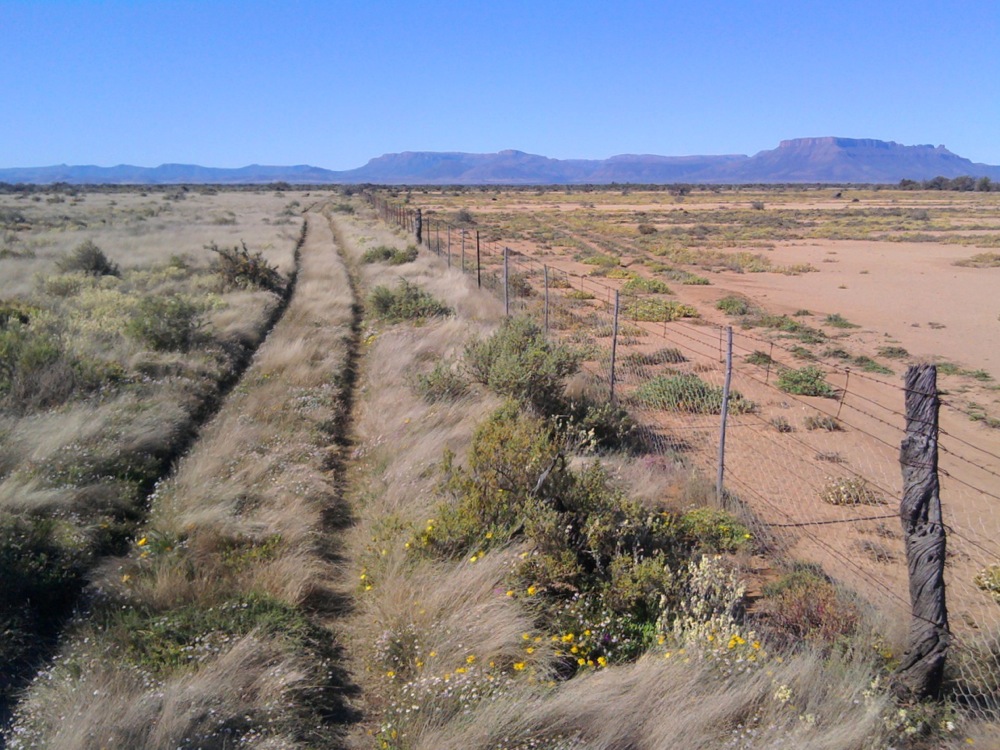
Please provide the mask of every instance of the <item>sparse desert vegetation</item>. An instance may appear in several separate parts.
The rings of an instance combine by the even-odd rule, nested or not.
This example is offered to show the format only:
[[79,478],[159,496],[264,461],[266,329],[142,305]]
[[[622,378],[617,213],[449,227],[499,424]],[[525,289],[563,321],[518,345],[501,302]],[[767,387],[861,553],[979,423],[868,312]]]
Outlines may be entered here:
[[[872,482],[853,474],[871,469],[858,410],[873,406],[849,394],[869,384],[863,352],[897,361],[918,348],[875,338],[864,314],[817,305],[817,322],[851,338],[849,346],[789,316],[801,303],[772,311],[748,290],[728,291],[727,279],[762,274],[785,279],[806,261],[766,262],[764,243],[725,263],[733,242],[768,243],[768,232],[844,232],[853,225],[785,205],[811,197],[774,193],[694,228],[647,206],[611,218],[599,210],[621,197],[587,192],[600,232],[567,215],[556,225],[442,192],[411,196],[486,233],[501,220],[567,245],[566,266],[612,287],[585,287],[569,273],[547,290],[559,302],[542,321],[539,275],[517,268],[513,315],[505,320],[493,268],[483,286],[380,219],[361,196],[263,190],[170,198],[133,193],[88,196],[82,208],[121,217],[116,231],[88,237],[104,258],[70,270],[57,264],[82,244],[41,210],[4,195],[33,254],[5,255],[1,316],[0,561],[13,585],[4,589],[5,660],[32,666],[4,686],[13,715],[7,747],[237,747],[480,748],[747,747],[909,748],[987,746],[995,732],[996,685],[990,679],[994,578],[988,565],[965,574],[978,606],[960,605],[988,637],[978,638],[960,623],[944,699],[913,703],[892,694],[892,675],[905,647],[904,622],[854,579],[839,574],[825,525],[792,537],[770,505],[784,502],[788,483],[804,483],[813,519],[839,523],[850,513],[891,513],[895,485],[877,471]],[[728,409],[735,436],[729,488],[720,505],[700,463],[700,433],[715,435],[722,406],[718,334],[704,320],[729,316],[748,325]],[[946,223],[948,214],[858,210],[866,234]],[[608,401],[609,288],[623,290],[617,402]],[[169,243],[156,233],[134,253],[122,237],[163,202],[179,230]],[[901,566],[899,538],[882,535],[853,545],[881,576]],[[798,440],[823,467],[816,492],[785,452]],[[621,242],[653,243],[674,266],[655,271],[622,250]],[[982,394],[992,383],[975,360],[945,376]],[[686,283],[684,264],[710,275],[712,284]],[[540,191],[537,201],[566,201],[566,193]],[[817,358],[794,368],[795,346]],[[667,342],[661,332],[670,324],[682,334]],[[716,254],[689,264],[700,248]]]

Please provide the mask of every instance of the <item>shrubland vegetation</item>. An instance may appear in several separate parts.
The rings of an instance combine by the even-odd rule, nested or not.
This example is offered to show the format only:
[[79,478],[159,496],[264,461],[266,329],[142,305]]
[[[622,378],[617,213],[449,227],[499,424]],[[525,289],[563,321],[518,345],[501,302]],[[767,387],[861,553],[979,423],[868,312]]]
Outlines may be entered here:
[[[92,579],[91,610],[71,626],[54,661],[35,681],[18,711],[9,747],[326,747],[344,743],[344,728],[357,721],[348,745],[392,749],[686,747],[930,748],[985,743],[990,734],[946,702],[902,703],[888,689],[902,641],[897,628],[814,566],[784,560],[736,497],[720,508],[679,453],[647,454],[641,431],[624,410],[597,397],[580,369],[587,351],[556,343],[527,318],[500,320],[500,306],[425,256],[391,265],[407,239],[379,225],[357,201],[331,211],[332,234],[315,212],[290,308],[191,452],[148,498],[149,517],[140,501],[106,529],[95,494],[76,497],[82,530],[69,515],[0,514],[0,531],[12,541],[0,551],[13,580],[39,583],[54,597],[75,597],[86,575]],[[134,443],[148,450],[169,406],[182,436],[230,370],[221,333],[238,300],[267,301],[244,345],[253,346],[278,302],[275,292],[245,290],[204,266],[168,262],[150,303],[135,299],[116,326],[80,326],[129,351],[114,377],[74,389],[62,404],[2,416],[0,470],[24,483],[52,471],[54,485],[30,485],[35,508],[58,481],[145,482],[130,459],[119,469],[99,463]],[[685,354],[665,347],[633,358],[634,366],[666,368],[631,395],[639,403],[703,414],[719,413],[722,392],[694,375],[672,372]],[[87,454],[50,436],[52,466],[16,454],[45,418],[93,422],[96,407],[102,426],[126,423],[128,439]],[[126,265],[120,278],[60,275],[56,289],[76,288],[52,305],[61,311],[85,292],[137,283]],[[35,326],[37,301],[0,304],[3,332]],[[847,477],[830,481],[830,504],[869,504],[871,491]],[[776,573],[751,600],[749,575],[761,555],[769,555]],[[807,367],[786,377],[790,393],[830,386]],[[99,410],[145,378],[149,389],[124,412]],[[757,406],[734,392],[729,409],[747,413]],[[165,397],[176,382],[187,396],[178,406]],[[40,594],[13,587],[2,593],[22,601]],[[350,277],[332,249],[334,240],[348,258]],[[112,539],[99,553],[88,535]],[[152,483],[166,470],[162,464],[147,468]],[[381,249],[375,262],[366,262],[364,247]],[[981,586],[988,590],[995,576],[984,570]],[[784,315],[777,322],[803,332]]]

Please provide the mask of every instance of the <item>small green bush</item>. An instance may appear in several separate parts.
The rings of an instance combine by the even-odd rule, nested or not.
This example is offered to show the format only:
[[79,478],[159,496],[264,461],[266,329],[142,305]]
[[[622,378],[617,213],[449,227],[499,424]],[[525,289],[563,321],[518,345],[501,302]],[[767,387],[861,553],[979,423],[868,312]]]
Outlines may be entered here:
[[666,347],[648,353],[642,352],[631,352],[625,355],[622,360],[624,364],[636,366],[654,366],[666,364],[677,364],[686,362],[688,360],[679,349],[671,347]]
[[789,433],[794,431],[794,428],[785,417],[775,417],[770,420],[770,423],[778,433]]
[[893,373],[892,369],[882,364],[871,358],[864,355],[860,355],[853,358],[852,362],[864,371],[871,373],[891,375]]
[[760,350],[756,350],[746,356],[745,361],[749,364],[764,367],[766,367],[774,363],[774,359],[766,352]]
[[369,307],[375,316],[389,322],[396,322],[408,320],[413,321],[421,320],[429,317],[450,315],[451,309],[418,286],[401,279],[395,290],[384,285],[376,286],[371,292],[368,299]]
[[464,357],[466,369],[475,381],[484,384],[499,395],[511,398],[524,405],[529,405],[540,413],[548,415],[561,413],[564,408],[562,396],[565,378],[579,370],[581,354],[567,347],[547,341],[541,328],[527,317],[507,318],[490,338],[474,340],[467,345]]
[[418,256],[418,248],[414,245],[410,245],[404,250],[383,245],[368,249],[362,256],[362,262],[368,264],[382,262],[392,265],[401,265],[415,261]]
[[909,357],[909,352],[904,348],[900,346],[887,346],[878,348],[878,354],[881,356],[892,359],[903,359]]
[[625,307],[624,314],[632,320],[650,322],[668,322],[684,318],[698,317],[699,313],[694,307],[674,301],[657,298],[642,298],[632,302]]
[[826,382],[824,371],[817,367],[811,365],[798,369],[785,369],[778,376],[777,385],[780,390],[796,395],[815,396],[832,398],[836,397],[836,391]]
[[755,620],[764,625],[765,631],[780,646],[795,647],[805,640],[828,648],[856,634],[861,621],[861,614],[856,604],[830,581],[817,566],[801,564],[775,582],[764,585],[763,597],[756,605]]
[[842,431],[843,429],[839,422],[834,417],[827,415],[810,415],[805,418],[804,423],[805,428],[810,431],[819,430],[824,430],[829,432]]
[[140,300],[132,317],[126,325],[125,331],[130,336],[153,350],[162,351],[184,351],[188,350],[202,325],[201,317],[202,313],[198,306],[183,297],[171,295],[164,297],[144,297]]
[[64,273],[81,272],[94,277],[109,276],[120,277],[121,273],[118,265],[109,260],[103,251],[91,240],[87,240],[75,248],[73,252],[57,261],[57,268]]
[[995,564],[987,567],[982,570],[975,576],[974,581],[975,585],[982,590],[988,593],[1000,604],[1000,564]]
[[[662,375],[646,382],[633,392],[633,399],[641,404],[659,409],[701,414],[720,414],[722,409],[723,388],[710,385],[694,374],[676,374],[674,375]],[[757,407],[754,403],[746,399],[737,391],[730,391],[729,413],[736,414],[753,412]]]
[[729,295],[717,301],[715,307],[728,315],[739,316],[743,316],[752,313],[754,309],[750,301],[742,296],[734,295]]
[[650,294],[672,294],[671,290],[667,284],[659,279],[642,277],[633,277],[623,285],[622,291],[627,295]]
[[836,314],[831,314],[826,316],[824,323],[832,327],[844,329],[860,328],[857,324],[853,324],[838,313]]
[[679,519],[679,526],[682,533],[694,549],[710,553],[733,553],[745,547],[751,538],[749,531],[743,524],[726,511],[709,507],[702,507],[685,512]]
[[468,393],[469,384],[466,378],[449,362],[439,361],[429,373],[419,374],[415,377],[414,387],[427,403],[435,403],[441,401],[454,401]]

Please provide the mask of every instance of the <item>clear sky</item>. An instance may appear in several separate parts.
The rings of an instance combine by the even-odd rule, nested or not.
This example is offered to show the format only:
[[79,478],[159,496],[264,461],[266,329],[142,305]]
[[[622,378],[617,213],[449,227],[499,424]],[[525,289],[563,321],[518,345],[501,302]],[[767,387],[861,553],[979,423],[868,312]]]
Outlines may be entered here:
[[231,168],[253,163],[351,169],[382,153],[418,150],[488,152],[511,148],[559,158],[603,158],[623,152],[667,155],[755,153],[788,138],[829,135],[876,138],[907,144],[941,144],[974,161],[1000,165],[1000,0],[648,0],[454,0],[289,0],[263,3],[257,0],[0,0],[0,64],[4,71],[0,109],[0,167],[82,164],[155,166],[169,161]]

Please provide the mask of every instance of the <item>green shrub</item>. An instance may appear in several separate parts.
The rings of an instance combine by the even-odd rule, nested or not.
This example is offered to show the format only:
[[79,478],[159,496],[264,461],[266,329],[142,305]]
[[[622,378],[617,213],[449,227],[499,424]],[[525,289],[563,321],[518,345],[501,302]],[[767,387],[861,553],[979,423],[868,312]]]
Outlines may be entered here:
[[729,295],[719,300],[716,304],[716,308],[722,311],[728,315],[739,316],[747,315],[753,312],[754,308],[749,300],[741,296],[735,295]]
[[282,294],[284,288],[284,282],[276,267],[269,264],[261,251],[251,253],[245,242],[231,248],[221,248],[214,241],[204,248],[218,255],[212,267],[221,277],[225,287],[245,289],[258,288]]
[[57,261],[57,268],[64,273],[81,272],[93,277],[110,276],[119,277],[121,273],[118,265],[112,262],[93,241],[87,240],[75,248],[73,252]]
[[556,423],[560,434],[564,437],[564,441],[576,450],[619,449],[637,447],[639,440],[637,426],[626,409],[607,401],[596,402],[587,396],[573,400],[568,406],[566,416],[557,416]]
[[9,321],[6,326],[0,327],[0,397],[8,409],[16,413],[25,413],[58,405],[64,402],[80,387],[88,384],[80,362],[67,352],[60,338],[50,331],[29,325]]
[[139,301],[133,316],[128,322],[125,329],[127,334],[151,349],[159,351],[187,351],[202,325],[201,316],[202,312],[197,305],[182,297],[172,295],[163,297],[144,297]]
[[852,362],[866,372],[880,374],[892,375],[893,371],[888,367],[867,356],[860,355],[853,358]]
[[643,298],[634,301],[625,306],[624,315],[633,320],[651,322],[668,322],[688,317],[699,317],[698,312],[694,307],[670,300],[665,300],[658,298]]
[[846,329],[859,328],[858,324],[853,324],[838,313],[839,314],[833,314],[827,315],[824,321],[826,324],[836,328]]
[[817,396],[832,398],[836,397],[836,391],[826,382],[824,371],[817,367],[812,365],[797,369],[785,369],[779,375],[777,381],[777,387],[781,390],[794,395]]
[[699,551],[713,553],[733,553],[746,546],[751,538],[749,531],[743,524],[726,511],[709,507],[702,507],[685,512],[679,519],[679,529],[691,546]]
[[749,364],[764,367],[766,367],[774,363],[774,359],[767,353],[760,350],[756,350],[746,356],[745,361]]
[[634,277],[625,283],[622,289],[624,293],[629,295],[648,294],[670,294],[672,293],[668,285],[659,279],[642,277]]
[[625,355],[622,360],[626,365],[641,366],[654,366],[666,364],[680,364],[688,360],[678,348],[666,347],[648,353],[642,352],[631,352]]
[[[722,408],[723,388],[710,385],[694,374],[675,374],[673,375],[662,375],[646,382],[634,391],[633,399],[641,404],[659,409],[701,414],[720,414]],[[730,391],[729,413],[739,414],[753,412],[757,406],[745,398],[737,391]]]
[[404,250],[383,245],[368,249],[362,256],[362,262],[368,264],[382,262],[392,265],[401,265],[415,261],[418,256],[418,248],[414,245],[410,245]]
[[418,286],[410,283],[401,278],[399,283],[395,289],[385,286],[376,286],[369,295],[368,302],[373,314],[377,317],[390,322],[397,322],[407,320],[415,321],[430,317],[450,315],[451,309]]
[[547,341],[542,330],[528,317],[507,318],[493,335],[485,339],[477,339],[467,344],[464,357],[466,368],[474,380],[485,385],[501,396],[512,398],[524,405],[529,405],[542,414],[560,414],[564,407],[562,398],[565,378],[579,370],[581,354],[567,347]]
[[995,564],[987,567],[982,570],[975,576],[974,581],[975,585],[988,593],[1000,604],[1000,564]]
[[775,417],[770,420],[770,424],[774,427],[777,432],[782,433],[789,433],[794,431],[794,427],[790,424],[786,418],[782,417]]
[[429,373],[419,374],[415,377],[414,387],[427,403],[435,403],[441,401],[453,401],[467,394],[469,385],[467,379],[449,362],[439,361]]
[[909,352],[904,348],[900,346],[887,346],[878,348],[878,354],[881,356],[892,359],[901,359],[909,357]]

